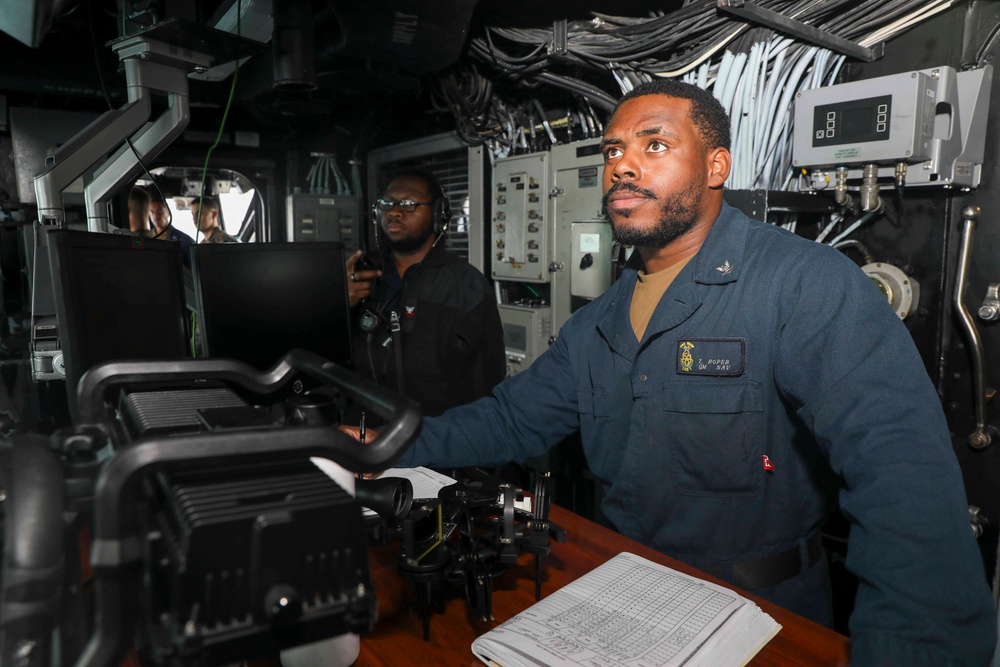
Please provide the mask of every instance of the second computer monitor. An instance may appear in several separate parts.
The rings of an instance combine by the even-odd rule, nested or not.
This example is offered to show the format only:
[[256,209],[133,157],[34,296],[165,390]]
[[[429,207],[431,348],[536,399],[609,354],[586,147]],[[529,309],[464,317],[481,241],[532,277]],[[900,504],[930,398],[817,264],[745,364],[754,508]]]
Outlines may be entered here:
[[193,248],[193,269],[204,356],[238,359],[262,370],[269,368],[291,349],[302,348],[342,365],[349,364],[351,356],[350,325],[346,275],[342,244],[338,242],[203,244]]

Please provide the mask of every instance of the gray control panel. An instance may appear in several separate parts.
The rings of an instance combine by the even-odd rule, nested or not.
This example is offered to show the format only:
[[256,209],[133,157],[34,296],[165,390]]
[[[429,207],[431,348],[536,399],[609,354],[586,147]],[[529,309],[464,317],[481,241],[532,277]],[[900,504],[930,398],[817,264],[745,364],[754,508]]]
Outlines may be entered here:
[[341,241],[349,248],[357,247],[355,232],[358,209],[357,199],[352,196],[341,196],[306,194],[292,194],[286,198],[287,236],[288,241]]
[[832,181],[831,171],[839,167],[848,168],[848,179],[861,179],[863,165],[877,165],[877,178],[891,183],[898,164],[906,167],[905,185],[978,186],[984,153],[987,116],[992,77],[992,65],[980,69],[958,72],[952,67],[937,67],[801,91],[795,98],[792,166],[811,170],[812,187],[819,190]]

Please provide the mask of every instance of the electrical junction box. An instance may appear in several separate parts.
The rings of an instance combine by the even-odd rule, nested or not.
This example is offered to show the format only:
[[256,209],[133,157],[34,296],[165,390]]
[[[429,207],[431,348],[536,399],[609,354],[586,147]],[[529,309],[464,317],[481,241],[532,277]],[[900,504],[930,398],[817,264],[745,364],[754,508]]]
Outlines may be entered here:
[[495,160],[493,174],[492,203],[493,210],[492,227],[492,275],[493,279],[535,283],[549,283],[548,267],[551,260],[552,230],[548,213],[549,179],[547,152],[540,152]]
[[297,193],[288,196],[286,200],[287,228],[287,240],[292,241],[338,241],[344,243],[345,248],[358,248],[356,236],[358,201],[356,197],[306,194]]
[[796,95],[793,140],[793,167],[812,170],[813,189],[833,188],[833,171],[838,167],[848,167],[848,180],[862,178],[862,165],[877,164],[879,179],[893,179],[899,162],[906,165],[905,185],[978,186],[984,153],[986,126],[992,78],[992,65],[959,73],[951,67],[937,67],[802,91]]
[[557,332],[575,311],[589,300],[597,297],[610,287],[612,272],[611,228],[602,211],[604,157],[600,150],[600,139],[590,139],[556,146],[551,149],[551,168],[553,176],[551,196],[551,215],[554,222],[553,260],[549,267],[552,285],[551,296],[553,331]]
[[552,333],[551,310],[548,306],[540,306],[509,304],[500,304],[498,307],[502,324],[507,361],[507,377],[512,376],[524,370],[548,348]]
[[570,284],[572,296],[593,300],[604,293],[610,287],[612,280],[612,230],[609,222],[575,222],[572,226],[571,256],[570,265],[571,279]]

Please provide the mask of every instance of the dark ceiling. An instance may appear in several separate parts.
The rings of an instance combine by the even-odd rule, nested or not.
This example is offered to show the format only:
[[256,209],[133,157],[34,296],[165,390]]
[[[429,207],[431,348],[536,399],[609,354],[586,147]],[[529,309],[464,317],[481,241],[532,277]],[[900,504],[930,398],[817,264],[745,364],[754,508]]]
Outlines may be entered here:
[[[655,3],[624,0],[583,3],[510,0],[382,0],[339,2],[333,0],[307,0],[315,57],[316,89],[308,92],[275,91],[272,45],[241,67],[235,89],[232,122],[275,133],[284,140],[304,141],[327,134],[371,140],[376,136],[450,130],[455,123],[449,112],[434,112],[431,96],[439,77],[468,65],[467,39],[489,26],[549,28],[558,19],[587,20],[593,11],[628,16],[648,16],[648,7],[668,11],[682,3]],[[4,34],[0,34],[0,93],[5,94],[9,106],[104,110],[124,104],[125,82],[116,59],[106,44],[122,34],[122,13],[117,0],[84,0],[44,3],[57,10],[39,46],[33,49]],[[135,16],[135,6],[157,9],[161,16],[137,12],[137,22],[177,17],[204,25],[233,0],[126,2]],[[191,81],[192,127],[215,125],[230,93],[231,77],[217,82]],[[420,30],[402,34],[400,15],[419,17]],[[126,22],[127,33],[136,25]]]

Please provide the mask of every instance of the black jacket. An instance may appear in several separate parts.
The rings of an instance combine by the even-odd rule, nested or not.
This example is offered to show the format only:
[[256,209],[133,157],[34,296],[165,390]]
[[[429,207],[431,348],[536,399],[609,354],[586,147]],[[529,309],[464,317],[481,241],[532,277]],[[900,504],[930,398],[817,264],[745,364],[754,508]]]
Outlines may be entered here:
[[[434,246],[422,262],[407,269],[398,290],[392,287],[398,280],[391,257],[383,257],[384,275],[375,288],[377,303],[368,304],[379,309],[388,323],[392,310],[398,314],[401,328],[396,338],[402,342],[403,394],[420,404],[425,416],[437,416],[449,408],[489,395],[493,387],[504,378],[506,366],[502,327],[493,290],[485,276],[466,261],[446,251],[443,246]],[[356,372],[384,386],[397,390],[396,356],[393,343],[385,344],[392,337],[381,324],[372,334],[360,330],[356,311],[353,347]]]

